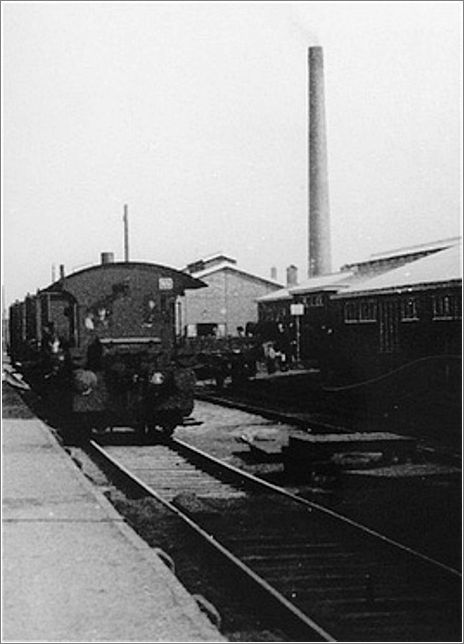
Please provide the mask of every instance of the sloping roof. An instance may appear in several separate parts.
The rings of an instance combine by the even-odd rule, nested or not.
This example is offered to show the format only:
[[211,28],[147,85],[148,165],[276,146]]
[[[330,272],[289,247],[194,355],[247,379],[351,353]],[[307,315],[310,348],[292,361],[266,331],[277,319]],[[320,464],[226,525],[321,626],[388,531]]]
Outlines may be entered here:
[[376,253],[370,255],[369,259],[380,259],[422,252],[445,249],[457,245],[461,243],[461,237],[452,237],[454,238],[449,238],[403,248],[391,250],[391,251]]
[[353,273],[349,271],[343,271],[341,272],[313,277],[306,280],[300,284],[290,288],[288,292],[292,295],[297,295],[311,292],[322,291],[337,291],[342,288],[347,288],[352,283],[355,278]]
[[246,271],[239,269],[227,262],[222,263],[207,269],[193,273],[191,276],[201,280],[213,274],[221,271],[225,271],[242,275],[250,279],[256,280],[278,289],[282,289],[282,284],[256,275]]
[[429,253],[446,249],[461,243],[462,239],[461,237],[454,237],[406,247],[374,253],[370,255],[365,259],[347,263],[344,265],[347,269],[361,265],[395,258],[406,257],[409,255],[413,256],[420,253]]
[[292,298],[289,292],[289,288],[282,288],[262,296],[256,299],[257,302],[269,302],[280,301],[291,300]]
[[450,247],[386,272],[378,276],[353,284],[342,293],[335,296],[339,298],[344,297],[356,296],[367,293],[371,294],[380,293],[397,292],[403,290],[415,290],[435,287],[445,284],[459,284],[462,280],[462,245],[458,244]]
[[223,261],[219,263],[212,266],[207,267],[200,270],[194,271],[190,274],[195,278],[200,279],[205,276],[209,275],[212,273],[223,270],[226,268],[235,268],[234,265],[227,261]]
[[218,264],[221,262],[228,262],[232,264],[237,264],[237,260],[234,258],[228,256],[221,252],[222,253],[216,253],[206,257],[201,260],[206,265],[210,266],[214,264]]
[[134,262],[111,262],[104,264],[93,265],[68,274],[62,279],[55,281],[40,291],[43,292],[49,292],[60,291],[64,289],[68,290],[76,280],[84,275],[117,272],[121,270],[134,271],[141,270],[151,272],[155,274],[165,274],[176,279],[177,283],[184,289],[195,289],[207,286],[201,280],[193,276],[173,268],[162,265],[145,262]]
[[193,275],[200,272],[211,268],[216,265],[223,264],[230,264],[234,265],[237,264],[237,260],[233,258],[229,257],[222,253],[216,253],[213,255],[211,255],[205,258],[202,258],[189,263],[183,270],[185,272]]

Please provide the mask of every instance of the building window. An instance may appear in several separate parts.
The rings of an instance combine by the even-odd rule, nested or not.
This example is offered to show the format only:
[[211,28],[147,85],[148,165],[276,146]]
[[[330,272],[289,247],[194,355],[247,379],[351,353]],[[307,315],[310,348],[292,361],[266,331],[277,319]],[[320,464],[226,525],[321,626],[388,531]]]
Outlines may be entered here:
[[359,322],[375,322],[377,318],[376,311],[376,304],[375,300],[364,300],[360,302],[359,311]]
[[418,312],[418,305],[417,298],[413,297],[408,297],[408,298],[401,300],[401,321],[416,321],[419,319]]
[[198,323],[196,326],[196,335],[199,337],[216,337],[217,329],[218,324],[214,323]]
[[375,322],[377,319],[377,308],[376,301],[372,299],[373,300],[365,300],[349,302],[345,303],[344,310],[344,319],[345,323],[356,323]]
[[345,323],[358,323],[358,307],[356,302],[347,302],[344,306],[344,319]]
[[461,296],[445,295],[435,295],[433,298],[433,320],[448,320],[461,319],[462,314],[461,311]]
[[305,298],[307,306],[310,307],[322,307],[324,304],[324,302],[322,294],[317,294],[315,295],[310,295]]

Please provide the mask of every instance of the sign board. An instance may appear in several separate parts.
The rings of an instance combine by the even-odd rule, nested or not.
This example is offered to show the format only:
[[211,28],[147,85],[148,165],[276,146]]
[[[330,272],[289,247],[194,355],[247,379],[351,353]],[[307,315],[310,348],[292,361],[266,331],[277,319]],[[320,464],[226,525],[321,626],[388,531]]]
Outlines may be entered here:
[[304,315],[304,306],[301,302],[296,304],[292,304],[290,305],[290,309],[291,315],[297,316],[301,316]]
[[159,289],[162,290],[172,290],[173,288],[173,279],[169,277],[160,277],[159,280]]
[[191,338],[193,337],[197,337],[197,331],[196,324],[188,324],[187,327],[187,337]]

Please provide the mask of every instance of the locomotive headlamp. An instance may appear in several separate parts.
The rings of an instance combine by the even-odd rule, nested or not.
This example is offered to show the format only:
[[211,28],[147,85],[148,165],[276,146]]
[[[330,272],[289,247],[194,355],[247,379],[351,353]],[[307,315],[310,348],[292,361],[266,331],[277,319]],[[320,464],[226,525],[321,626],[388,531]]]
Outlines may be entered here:
[[162,385],[165,379],[164,375],[160,372],[154,372],[152,376],[151,375],[150,383],[154,385]]

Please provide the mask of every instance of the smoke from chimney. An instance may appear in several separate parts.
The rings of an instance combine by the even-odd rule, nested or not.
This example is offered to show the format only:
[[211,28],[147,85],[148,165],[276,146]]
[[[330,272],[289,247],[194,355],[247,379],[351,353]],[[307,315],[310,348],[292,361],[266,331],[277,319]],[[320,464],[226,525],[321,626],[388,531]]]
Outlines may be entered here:
[[308,52],[309,74],[309,208],[308,245],[308,277],[331,273],[330,221],[328,183],[324,89],[323,48],[318,46],[309,48]]

